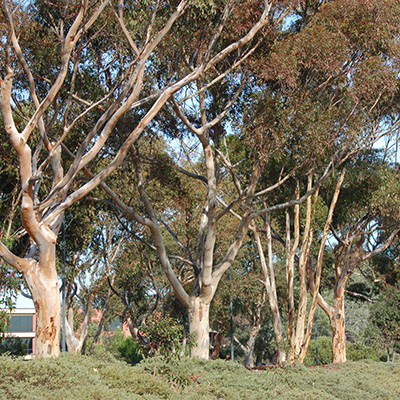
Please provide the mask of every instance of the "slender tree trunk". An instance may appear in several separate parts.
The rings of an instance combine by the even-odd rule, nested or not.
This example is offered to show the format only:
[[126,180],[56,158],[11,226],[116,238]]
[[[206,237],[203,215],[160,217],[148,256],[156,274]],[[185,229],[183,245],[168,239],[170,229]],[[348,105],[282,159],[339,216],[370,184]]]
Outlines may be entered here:
[[36,358],[45,357],[58,357],[60,350],[61,307],[57,273],[55,263],[55,244],[51,244],[45,251],[41,251],[39,262],[34,264],[23,274],[30,290],[35,307],[37,320],[36,325]]
[[346,346],[345,323],[344,300],[344,294],[343,290],[340,290],[336,293],[334,301],[333,314],[330,320],[331,324],[332,332],[332,359],[333,363],[339,363],[346,362]]
[[68,315],[65,322],[65,327],[66,333],[65,331],[66,343],[67,351],[73,353],[77,353],[81,352],[82,346],[82,342],[78,337],[77,338],[73,329],[74,325],[74,321],[73,308],[69,307],[68,311]]
[[253,368],[254,366],[254,350],[257,337],[261,328],[261,324],[257,324],[257,325],[252,327],[249,339],[246,348],[244,356],[244,366],[248,368]]
[[272,244],[272,239],[269,219],[268,215],[266,222],[268,254],[268,267],[265,258],[264,253],[259,236],[256,229],[253,229],[260,258],[264,278],[264,282],[269,300],[277,348],[277,363],[280,365],[286,361],[286,353],[283,347],[283,338],[282,323],[279,308],[276,287],[275,276],[273,263]]
[[[318,256],[316,266],[310,278],[312,291],[312,300],[309,312],[305,338],[304,339],[298,359],[300,363],[303,363],[306,355],[311,338],[312,328],[319,295],[323,261],[325,250],[325,244],[327,239],[335,208],[343,181],[345,176],[345,168],[339,177],[330,206],[319,248]],[[343,333],[344,331],[344,300],[343,303],[343,311],[340,315],[336,315],[338,320],[343,319]],[[344,291],[344,285],[342,286],[338,286],[337,288]],[[344,348],[344,355],[345,353],[345,346]]]
[[[294,290],[294,269],[295,253],[296,253],[300,238],[299,213],[299,205],[296,205],[294,209],[294,244],[291,243],[290,218],[289,209],[286,210],[286,241],[285,245],[286,251],[286,270],[287,292],[288,323],[287,332],[287,339],[289,347],[293,347],[295,336],[295,313]],[[297,183],[296,192],[296,199],[299,199],[299,189]],[[309,182],[310,184],[310,177]]]
[[[297,321],[295,325],[293,282],[289,285],[289,278],[287,278],[288,290],[288,304],[291,304],[288,309],[293,308],[292,313],[293,321],[288,323],[288,337],[289,353],[288,358],[291,363],[295,360],[300,352],[301,345],[303,341],[304,336],[307,306],[307,290],[306,269],[310,247],[312,242],[313,232],[311,228],[312,210],[312,197],[307,198],[306,222],[299,254],[298,260],[300,295],[298,304]],[[287,241],[286,245],[287,257],[287,263],[291,263],[292,277],[293,281],[294,269],[294,260],[300,241],[300,212],[298,204],[295,208],[294,221],[294,228],[295,238],[293,246],[290,245],[290,220],[287,220]],[[307,191],[311,190],[313,179],[312,173],[308,177]],[[296,194],[297,199],[299,196],[299,190],[297,187]]]
[[215,360],[219,358],[219,355],[222,342],[222,337],[223,337],[221,332],[218,332],[216,336],[216,340],[211,359]]
[[[89,348],[88,353],[90,356],[93,352],[94,348],[97,343],[101,333],[102,332],[105,319],[108,309],[109,302],[112,292],[110,287],[108,291],[106,299],[105,304],[103,308],[100,320],[95,334],[92,342]],[[85,342],[82,348],[83,352],[85,350],[84,348],[86,344],[87,338],[87,333],[86,335]]]
[[210,344],[209,337],[209,311],[210,305],[204,301],[201,297],[197,296],[192,298],[192,307],[189,311],[189,315],[190,333],[195,335],[196,345],[192,346],[190,354],[192,357],[204,359],[209,359],[209,348]]

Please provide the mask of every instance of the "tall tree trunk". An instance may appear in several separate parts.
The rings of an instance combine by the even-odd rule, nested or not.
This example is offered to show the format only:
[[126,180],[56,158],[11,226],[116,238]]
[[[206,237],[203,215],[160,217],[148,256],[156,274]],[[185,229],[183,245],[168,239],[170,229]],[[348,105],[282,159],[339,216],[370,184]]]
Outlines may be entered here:
[[333,308],[333,312],[330,320],[332,331],[332,359],[333,363],[339,363],[346,362],[346,346],[345,323],[344,296],[344,290],[338,290],[335,294],[334,304]]
[[[318,300],[320,294],[319,293],[321,278],[324,253],[325,253],[325,245],[329,232],[335,208],[344,179],[346,170],[344,169],[341,174],[336,185],[335,191],[333,196],[331,202],[327,218],[325,223],[318,254],[316,266],[310,278],[310,287],[312,290],[312,299],[311,306],[309,311],[306,331],[306,335],[304,339],[298,359],[299,363],[303,363],[306,355],[311,338],[312,328],[314,322],[314,318]],[[344,311],[343,313],[343,328],[344,330]],[[337,286],[343,290],[344,290],[344,286]]]
[[[108,310],[109,302],[112,292],[111,288],[109,287],[106,299],[105,304],[103,308],[100,320],[95,334],[92,342],[89,348],[88,353],[90,356],[93,352],[94,348],[97,343],[101,333],[103,329],[105,318]],[[82,349],[83,351],[86,343],[83,344]],[[87,336],[86,334],[85,342],[87,341]]]
[[223,336],[221,332],[218,332],[216,336],[216,340],[214,348],[212,353],[212,357],[210,357],[214,360],[218,359],[222,342],[222,338]]
[[29,288],[35,306],[36,316],[36,358],[45,357],[57,357],[60,352],[61,307],[57,273],[55,263],[55,244],[48,246],[45,252],[41,252],[38,263],[32,264],[32,267],[25,271],[24,276]]
[[67,351],[73,353],[77,353],[81,352],[82,346],[82,341],[76,336],[73,328],[74,326],[74,319],[73,310],[72,306],[69,308],[67,313],[68,315],[65,321],[65,334]]
[[192,298],[192,306],[189,311],[189,315],[190,333],[195,335],[196,344],[192,346],[190,354],[192,357],[204,359],[209,359],[209,348],[210,344],[209,337],[209,311],[210,305],[204,301],[201,297],[197,296]]
[[261,328],[261,324],[257,324],[257,325],[252,327],[249,339],[247,343],[247,344],[244,356],[244,366],[248,368],[253,368],[254,366],[254,350],[257,337]]
[[274,330],[275,338],[277,346],[277,363],[280,365],[286,361],[286,353],[283,347],[283,338],[282,323],[279,308],[276,288],[275,275],[273,265],[272,243],[272,239],[269,218],[267,215],[266,221],[268,256],[268,267],[265,257],[260,238],[257,232],[256,228],[252,229],[254,234],[262,268],[264,278],[263,282],[266,288],[267,293],[270,305]]

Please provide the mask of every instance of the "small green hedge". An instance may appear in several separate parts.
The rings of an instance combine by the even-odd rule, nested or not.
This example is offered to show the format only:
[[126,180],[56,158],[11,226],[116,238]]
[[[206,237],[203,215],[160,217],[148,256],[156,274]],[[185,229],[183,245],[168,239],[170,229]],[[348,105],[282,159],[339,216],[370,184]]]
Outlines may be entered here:
[[[346,342],[346,356],[347,360],[352,361],[357,361],[366,359],[376,361],[380,360],[379,356],[374,348],[358,343],[354,343]],[[332,338],[330,337],[323,336],[318,338],[318,355],[319,363],[323,365],[328,364],[332,362]],[[312,339],[310,342],[306,357],[304,363],[307,366],[311,366],[316,364],[316,346],[315,339]]]
[[400,364],[385,363],[369,361],[349,362],[343,365],[332,365],[309,368],[299,365],[291,367],[249,371],[239,364],[221,360],[211,361],[184,359],[180,360],[148,359],[133,367],[106,354],[91,357],[67,354],[63,354],[57,359],[47,359],[35,361],[25,361],[8,357],[0,357],[0,399],[65,400],[109,400],[113,399],[172,400],[206,400],[227,399],[232,400],[299,399],[359,399],[368,400],[400,398]]

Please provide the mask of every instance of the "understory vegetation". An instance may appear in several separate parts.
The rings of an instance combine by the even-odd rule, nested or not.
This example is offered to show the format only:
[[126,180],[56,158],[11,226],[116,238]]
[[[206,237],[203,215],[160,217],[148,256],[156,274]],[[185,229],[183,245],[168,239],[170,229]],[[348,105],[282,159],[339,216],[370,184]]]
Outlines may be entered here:
[[213,361],[189,359],[185,358],[178,362],[168,361],[162,358],[148,359],[133,367],[105,354],[90,357],[63,353],[58,359],[45,359],[29,361],[7,357],[0,357],[0,399],[79,399],[84,400],[139,399],[154,400],[158,399],[191,400],[206,399],[257,400],[274,398],[291,399],[398,399],[400,395],[400,363],[379,363],[368,360],[343,364],[333,364],[312,368],[299,365],[283,368],[267,368],[263,370],[248,370],[239,364],[221,360]]

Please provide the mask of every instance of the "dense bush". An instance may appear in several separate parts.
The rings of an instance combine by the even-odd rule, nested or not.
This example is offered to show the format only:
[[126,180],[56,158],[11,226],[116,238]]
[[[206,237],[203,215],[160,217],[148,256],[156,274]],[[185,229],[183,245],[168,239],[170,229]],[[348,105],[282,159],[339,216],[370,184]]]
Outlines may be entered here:
[[100,344],[97,344],[94,348],[94,354],[97,355],[108,353],[112,355],[113,357],[117,358],[121,358],[121,353],[118,349],[126,338],[126,336],[122,329],[119,328],[110,333],[102,336]]
[[[183,330],[182,325],[178,320],[168,316],[153,315],[148,320],[146,324],[143,328],[144,335],[148,340],[148,344],[143,347],[143,351],[147,353],[148,356],[157,356],[161,355],[168,358],[178,358],[182,350],[182,345],[185,334]],[[187,335],[187,343],[189,347],[196,341],[191,335]]]
[[[367,359],[375,361],[379,361],[380,360],[379,356],[376,351],[373,347],[367,346],[361,343],[354,343],[346,342],[346,354],[347,360],[352,361],[357,361]],[[318,337],[318,353],[319,363],[323,365],[328,364],[332,362],[332,337]],[[315,339],[311,339],[310,343],[306,357],[304,363],[307,366],[316,365],[316,348]]]
[[[157,359],[148,359],[133,367],[102,352],[101,357],[63,354],[57,359],[44,359],[36,361],[25,361],[8,357],[0,357],[0,399],[61,400],[69,399],[90,400],[139,400],[206,400],[227,399],[231,400],[298,399],[339,399],[356,400],[396,399],[400,398],[400,364],[375,363],[371,361],[351,362],[341,365],[333,365],[309,368],[301,366],[250,371],[239,364],[220,360],[212,361],[185,359],[172,362],[161,357]],[[169,368],[169,374],[159,373],[165,368]],[[154,373],[156,363],[158,373]]]
[[[325,336],[319,336],[318,339],[318,354],[319,364],[323,365],[328,364],[332,362],[332,338]],[[316,342],[314,338],[310,342],[307,353],[304,363],[307,366],[316,365]]]
[[380,360],[379,356],[376,351],[373,347],[364,345],[359,343],[347,343],[346,346],[346,351],[347,359],[353,361],[357,361],[365,359],[373,360],[374,361],[378,361]]
[[120,343],[118,347],[118,351],[120,354],[122,359],[128,363],[132,365],[135,365],[140,362],[143,358],[140,353],[141,353],[140,347],[133,337],[128,337],[123,339]]
[[388,286],[381,292],[379,300],[372,305],[370,315],[370,321],[375,329],[375,335],[370,335],[375,344],[382,348],[386,348],[387,349],[400,342],[400,288]]

